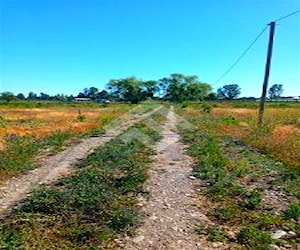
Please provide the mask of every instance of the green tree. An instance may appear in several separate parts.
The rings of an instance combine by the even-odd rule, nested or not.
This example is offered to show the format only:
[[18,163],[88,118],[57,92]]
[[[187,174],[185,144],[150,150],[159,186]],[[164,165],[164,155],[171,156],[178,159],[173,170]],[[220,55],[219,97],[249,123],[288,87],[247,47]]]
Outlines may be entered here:
[[42,92],[41,91],[39,98],[41,100],[49,100],[50,99],[50,95],[46,94]]
[[38,98],[36,93],[32,92],[31,91],[28,95],[27,99],[30,100],[37,100]]
[[212,92],[210,93],[209,93],[207,97],[206,96],[205,100],[214,101],[212,100],[217,100],[218,98],[217,94],[213,92]]
[[78,96],[78,97],[85,98],[92,98],[90,99],[95,100],[97,97],[99,91],[98,88],[94,87],[89,87],[91,88],[84,88],[83,92],[79,93]]
[[209,93],[212,89],[210,85],[199,81],[197,76],[186,76],[182,74],[174,73],[167,78],[163,78],[159,80],[159,86],[165,90],[164,99],[169,100],[174,102],[193,101],[197,101],[202,100],[207,97]]
[[26,99],[24,95],[25,94],[19,93],[19,95],[18,93],[16,97],[20,100],[25,100]]
[[230,85],[225,85],[217,90],[218,98],[221,99],[231,100],[235,99],[240,95],[241,91],[239,85],[235,84],[228,84]]
[[111,91],[111,95],[114,99],[123,101],[127,101],[135,104],[143,100],[145,100],[150,93],[146,91],[147,87],[143,81],[139,80],[134,77],[131,77],[122,79],[115,80],[117,79],[110,80],[109,84],[108,82],[108,87]]
[[284,90],[283,87],[283,85],[281,84],[275,84],[271,86],[268,91],[269,97],[271,99],[275,99],[279,98],[282,94]]
[[110,98],[109,93],[105,90],[103,90],[97,93],[97,99],[100,100],[108,100]]
[[14,94],[10,92],[4,92],[0,94],[0,100],[2,100],[8,102],[18,99],[14,96]]
[[148,80],[150,81],[144,81],[142,85],[143,85],[142,87],[147,98],[153,98],[154,94],[158,91],[158,82],[153,80]]

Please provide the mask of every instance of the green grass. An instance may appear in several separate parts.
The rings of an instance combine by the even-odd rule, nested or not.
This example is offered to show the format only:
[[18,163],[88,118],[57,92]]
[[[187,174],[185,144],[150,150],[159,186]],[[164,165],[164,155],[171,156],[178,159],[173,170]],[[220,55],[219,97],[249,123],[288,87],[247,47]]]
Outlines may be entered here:
[[[12,216],[7,218],[0,223],[0,248],[9,249],[99,249],[109,245],[112,240],[120,234],[130,234],[139,223],[139,218],[137,206],[137,196],[144,193],[143,184],[148,176],[147,171],[151,161],[151,157],[154,153],[153,149],[136,138],[124,140],[123,136],[120,136],[104,146],[99,148],[77,166],[77,174],[66,178],[53,185],[43,187],[37,190],[14,212]],[[157,131],[159,127],[150,127],[146,122],[138,124],[126,132],[136,131],[146,134],[152,145],[160,137]],[[157,114],[155,120],[162,119]]]
[[[211,131],[215,131],[209,127],[203,128],[201,123],[206,119],[210,119],[210,117],[190,117],[188,127],[183,125],[180,129],[185,143],[188,144],[188,152],[196,161],[194,169],[194,175],[202,180],[203,185],[201,189],[201,194],[206,196],[211,204],[211,209],[207,208],[207,214],[215,226],[209,226],[217,229],[213,229],[211,234],[207,226],[197,226],[196,230],[199,234],[206,235],[208,240],[214,241],[223,235],[227,235],[226,228],[231,228],[237,232],[234,238],[230,239],[229,244],[233,243],[243,245],[248,249],[267,249],[272,242],[270,234],[279,229],[291,230],[298,233],[297,239],[299,239],[299,228],[296,223],[299,217],[299,202],[291,203],[285,211],[278,215],[273,213],[274,208],[264,204],[264,186],[284,192],[292,200],[299,198],[300,190],[299,180],[299,175],[291,170],[283,164],[252,149],[245,144],[230,137],[218,136]],[[295,241],[289,239],[284,242],[294,246]],[[235,120],[226,118],[225,122],[235,122]],[[276,244],[282,244],[280,240],[273,243]],[[225,226],[220,232],[220,225]]]
[[22,170],[31,169],[32,167],[31,163],[33,157],[38,151],[40,145],[35,137],[18,137],[14,139],[8,139],[6,143],[6,149],[0,152],[0,170],[5,171],[13,171],[13,172]]
[[300,201],[298,202],[294,202],[290,203],[285,213],[285,216],[288,218],[296,219],[300,218]]
[[237,235],[237,240],[239,243],[244,245],[247,249],[256,250],[264,250],[269,249],[269,245],[274,242],[273,241],[269,233],[252,226],[248,226],[241,229],[239,233]]
[[216,242],[227,242],[229,241],[229,237],[226,233],[225,230],[220,227],[216,226],[210,226],[202,224],[197,224],[195,228],[195,232],[200,235],[205,235],[209,241]]
[[42,140],[38,139],[34,136],[28,136],[18,137],[11,139],[8,138],[6,142],[6,146],[4,150],[0,150],[0,173],[3,172],[10,175],[16,174],[22,171],[27,170],[34,168],[33,162],[35,155],[43,149],[49,149],[53,152],[61,151],[66,141],[77,136],[67,131],[64,132],[60,131],[56,131],[56,132],[47,137]]

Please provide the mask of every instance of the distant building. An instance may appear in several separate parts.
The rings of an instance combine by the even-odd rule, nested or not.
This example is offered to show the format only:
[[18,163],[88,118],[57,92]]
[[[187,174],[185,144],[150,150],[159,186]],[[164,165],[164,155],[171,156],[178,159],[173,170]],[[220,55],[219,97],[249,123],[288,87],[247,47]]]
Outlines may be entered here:
[[77,102],[88,102],[92,101],[91,98],[76,97],[75,99],[74,97],[74,101]]

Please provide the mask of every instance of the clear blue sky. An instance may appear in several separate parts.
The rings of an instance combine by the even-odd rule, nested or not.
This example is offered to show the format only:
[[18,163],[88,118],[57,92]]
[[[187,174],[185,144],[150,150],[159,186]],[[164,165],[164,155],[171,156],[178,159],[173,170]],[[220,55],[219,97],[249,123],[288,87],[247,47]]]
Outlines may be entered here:
[[[300,9],[300,0],[94,0],[0,0],[0,92],[10,91],[16,94],[21,92],[27,95],[30,90],[38,94],[42,92],[53,95],[58,93],[77,94],[84,88],[94,86],[102,90],[109,80],[133,76],[145,80],[156,80],[172,73],[182,73],[188,75],[197,75],[201,81],[212,84],[215,90],[226,84],[239,84],[242,89],[242,96],[260,96],[263,78],[268,38],[268,29],[260,38],[248,53],[232,71],[218,83],[214,84],[219,77],[223,74],[269,22]],[[276,27],[273,58],[270,80],[270,85],[275,83],[284,85],[284,95],[300,95],[300,13],[280,21]]]

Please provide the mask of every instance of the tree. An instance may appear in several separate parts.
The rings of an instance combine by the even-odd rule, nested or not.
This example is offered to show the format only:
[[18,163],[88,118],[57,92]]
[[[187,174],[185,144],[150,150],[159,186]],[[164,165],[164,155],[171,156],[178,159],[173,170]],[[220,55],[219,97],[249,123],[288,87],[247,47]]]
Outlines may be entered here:
[[30,92],[28,95],[27,99],[30,100],[37,100],[38,98],[37,99],[37,94],[33,92]]
[[97,93],[97,99],[100,100],[108,100],[109,98],[109,93],[105,90],[103,90]]
[[146,99],[149,97],[153,96],[154,92],[153,83],[148,81],[149,82],[146,82],[139,80],[134,77],[130,77],[128,78],[120,79],[116,80],[116,79],[111,80],[108,84],[108,89],[110,89],[112,98],[117,100],[126,101],[133,103],[137,103]]
[[92,98],[90,99],[95,100],[97,98],[98,90],[99,92],[98,88],[94,87],[90,87],[88,90],[88,94],[87,97]]
[[153,98],[154,94],[158,91],[158,85],[157,87],[158,82],[153,80],[148,80],[150,81],[144,81],[142,85],[143,85],[142,87],[147,98]]
[[39,98],[41,100],[49,100],[50,99],[50,95],[46,94],[42,92],[41,91]]
[[279,98],[282,94],[284,90],[283,87],[283,85],[281,84],[275,84],[271,86],[268,91],[269,97],[271,99],[275,99]]
[[236,99],[240,94],[241,93],[241,89],[240,89],[239,85],[235,84],[231,84],[229,85],[225,85],[217,90],[217,92],[219,99],[223,99],[230,100]]
[[0,94],[0,100],[2,100],[8,102],[18,99],[14,96],[14,94],[10,92],[4,92]]
[[207,97],[206,96],[205,100],[213,101],[218,99],[217,94],[213,92],[212,92],[210,93],[209,93]]
[[19,95],[18,93],[16,97],[20,100],[25,100],[26,99],[24,95],[25,94],[19,93]]
[[164,95],[164,99],[169,100],[175,102],[192,101],[196,101],[203,100],[209,93],[212,89],[210,85],[199,81],[197,76],[186,76],[182,74],[174,73],[176,74],[172,74],[167,78],[163,78],[159,80],[159,86],[163,89],[165,93]]

